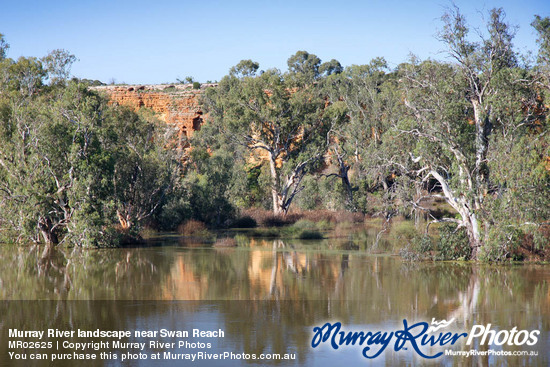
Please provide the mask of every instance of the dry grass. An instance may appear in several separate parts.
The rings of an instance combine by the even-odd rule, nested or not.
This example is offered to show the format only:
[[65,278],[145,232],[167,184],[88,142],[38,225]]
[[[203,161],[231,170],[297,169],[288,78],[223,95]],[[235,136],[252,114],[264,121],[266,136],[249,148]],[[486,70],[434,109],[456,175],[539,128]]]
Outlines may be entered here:
[[250,217],[256,221],[259,225],[266,227],[279,227],[292,224],[301,218],[300,216],[293,213],[290,213],[285,216],[283,215],[275,215],[272,211],[260,209],[249,209],[242,212],[242,217]]
[[213,246],[213,247],[218,248],[222,248],[237,247],[237,242],[234,238],[224,237],[226,238],[217,239]]
[[139,235],[142,238],[147,240],[148,239],[155,238],[153,237],[158,236],[158,232],[156,229],[146,226],[140,230]]
[[199,221],[193,220],[189,220],[178,226],[178,233],[182,235],[191,236],[201,236],[209,233],[204,223]]
[[259,225],[266,227],[279,227],[293,224],[300,220],[306,220],[317,223],[324,222],[333,224],[333,225],[344,222],[351,223],[362,223],[365,219],[365,215],[361,213],[354,213],[346,211],[315,210],[309,211],[294,210],[285,215],[274,215],[272,211],[260,209],[249,209],[242,212],[242,217],[247,216],[253,218]]

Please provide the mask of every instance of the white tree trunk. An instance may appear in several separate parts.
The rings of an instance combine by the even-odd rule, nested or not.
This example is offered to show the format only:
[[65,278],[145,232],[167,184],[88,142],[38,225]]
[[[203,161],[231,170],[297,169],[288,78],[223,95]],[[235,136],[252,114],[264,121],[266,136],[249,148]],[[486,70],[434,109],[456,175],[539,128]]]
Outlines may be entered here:
[[465,227],[469,238],[469,242],[472,253],[471,254],[472,259],[476,259],[478,255],[478,251],[481,244],[481,238],[480,236],[478,219],[475,212],[475,208],[469,204],[464,196],[458,196],[453,193],[444,177],[434,170],[430,170],[430,174],[440,183],[446,200],[453,209],[459,214],[461,218],[458,225]]
[[280,180],[279,175],[276,169],[276,163],[275,158],[271,153],[269,158],[270,166],[270,170],[272,182],[271,188],[273,205],[273,212],[275,215],[279,215],[283,214],[283,201],[281,196],[278,191],[279,184]]

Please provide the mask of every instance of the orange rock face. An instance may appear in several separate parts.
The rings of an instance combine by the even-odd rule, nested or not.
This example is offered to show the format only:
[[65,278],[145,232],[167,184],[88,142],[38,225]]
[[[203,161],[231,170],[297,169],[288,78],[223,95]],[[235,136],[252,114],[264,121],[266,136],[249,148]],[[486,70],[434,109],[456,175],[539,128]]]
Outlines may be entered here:
[[199,98],[206,87],[216,86],[212,84],[205,84],[199,89],[192,89],[192,85],[157,85],[139,86],[135,85],[131,86],[109,86],[93,87],[92,89],[106,93],[113,104],[123,105],[137,110],[141,108],[148,108],[156,112],[161,120],[168,124],[176,126],[179,132],[178,147],[185,148],[187,144],[187,138],[191,136],[193,132],[199,130],[203,122],[203,112],[199,103]]

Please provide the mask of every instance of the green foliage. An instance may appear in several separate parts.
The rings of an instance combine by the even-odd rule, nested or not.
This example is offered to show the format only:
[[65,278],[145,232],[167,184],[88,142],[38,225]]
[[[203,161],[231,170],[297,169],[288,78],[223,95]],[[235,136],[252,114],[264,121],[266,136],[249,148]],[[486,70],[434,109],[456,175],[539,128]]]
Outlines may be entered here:
[[229,154],[221,151],[217,151],[212,154],[207,156],[199,148],[193,151],[191,158],[191,169],[186,172],[183,182],[184,194],[189,217],[203,222],[209,225],[218,226],[223,225],[234,216],[235,210],[226,194],[230,191],[233,160]]
[[5,41],[3,34],[0,33],[0,61],[4,60],[7,56],[7,52],[9,48],[9,44]]
[[230,69],[229,74],[238,78],[249,77],[255,76],[257,71],[259,68],[259,63],[253,61],[249,59],[247,60],[243,60],[241,61]]
[[[18,242],[40,242],[86,246],[116,246],[123,236],[137,233],[143,220],[162,207],[165,195],[173,184],[174,158],[171,152],[164,149],[166,132],[151,116],[139,115],[127,109],[108,106],[107,101],[77,81],[62,83],[60,78],[66,79],[68,68],[74,57],[59,49],[41,61],[35,58],[20,58],[17,62],[7,59],[1,61],[0,102],[0,234]],[[48,74],[53,82],[48,88],[43,85]],[[115,231],[119,224],[125,233]]]
[[469,260],[471,253],[471,249],[469,245],[469,240],[466,232],[464,228],[457,228],[456,224],[446,223],[438,227],[439,237],[436,243],[435,249],[436,253],[435,258],[437,260]]
[[330,136],[331,166],[328,170],[333,186],[338,188],[339,194],[333,193],[333,201],[339,202],[335,207],[343,207],[348,210],[367,212],[367,194],[373,187],[385,182],[392,173],[391,166],[383,162],[385,141],[384,137],[391,125],[394,115],[391,110],[398,102],[395,98],[396,87],[386,73],[387,67],[385,60],[378,57],[366,65],[353,65],[347,68],[340,74],[331,74],[322,79],[321,83],[330,103],[326,111],[333,116]]
[[345,192],[340,181],[335,177],[320,177],[311,175],[305,177],[303,180],[303,184],[304,188],[300,195],[296,201],[296,206],[301,209],[306,210],[319,210],[323,209],[334,210],[345,210]]
[[[148,110],[138,113],[124,108],[109,106],[103,98],[87,89],[92,82],[67,81],[75,56],[58,49],[43,58],[7,59],[8,45],[0,34],[0,236],[6,240],[76,243],[86,246],[106,246],[118,243],[123,235],[136,234],[146,220],[164,229],[172,229],[193,219],[210,226],[230,225],[237,208],[272,208],[274,212],[257,223],[284,227],[267,233],[295,237],[323,235],[321,226],[301,221],[287,213],[292,204],[302,209],[345,210],[391,216],[433,212],[433,200],[444,200],[452,212],[448,219],[461,225],[440,225],[438,239],[419,235],[410,222],[397,224],[389,236],[410,244],[408,254],[415,258],[452,259],[482,258],[494,262],[518,257],[527,242],[535,251],[547,251],[548,237],[541,231],[550,216],[550,146],[546,108],[550,83],[550,19],[536,16],[532,24],[538,34],[539,58],[534,68],[521,65],[513,46],[514,28],[507,24],[502,9],[490,10],[485,29],[476,32],[479,38],[473,41],[466,19],[455,6],[444,17],[439,37],[446,46],[451,62],[412,58],[391,71],[383,58],[375,58],[367,64],[344,67],[335,59],[325,62],[303,50],[289,57],[287,72],[274,69],[259,72],[259,63],[245,59],[233,67],[216,88],[205,88],[201,102],[209,119],[189,143],[193,146],[185,166],[170,148],[170,134]],[[255,226],[254,219],[243,217],[232,224]],[[198,89],[201,84],[188,77],[184,80]]]
[[167,143],[166,130],[148,111],[142,110],[138,115],[126,108],[112,108],[111,113],[111,118],[106,120],[109,124],[107,128],[115,132],[125,132],[123,136],[118,133],[109,136],[105,142],[113,148],[113,169],[111,185],[114,195],[116,212],[123,225],[135,232],[139,230],[139,225],[165,204],[167,194],[171,193],[179,173],[179,163],[176,159],[175,152],[165,149]]
[[399,254],[404,260],[411,261],[427,260],[431,259],[433,248],[433,242],[431,238],[427,235],[423,235],[417,234],[408,242],[406,246],[399,250]]
[[241,217],[240,217],[233,221],[231,226],[234,228],[253,228],[257,227],[257,221],[250,216],[246,215]]
[[75,83],[79,83],[91,86],[102,86],[107,85],[99,80],[83,79],[73,78],[72,82],[73,81]]
[[550,17],[542,17],[538,15],[535,15],[535,18],[531,25],[538,32],[538,36],[537,41],[540,45],[539,52],[539,62],[543,64],[548,64],[550,61]]
[[292,227],[298,230],[313,229],[317,228],[316,227],[316,223],[306,219],[300,219],[293,224],[292,223]]
[[336,75],[342,73],[344,69],[340,63],[340,62],[334,59],[330,60],[330,61],[323,63],[319,66],[319,74],[325,76]]
[[[307,84],[318,78],[321,61],[316,55],[308,53],[307,51],[298,51],[287,60],[288,69],[291,77],[295,78],[296,81],[301,84]],[[330,63],[331,66],[327,65],[324,69],[325,72],[332,68],[337,68],[336,63]]]
[[[21,229],[21,239],[38,241],[38,232],[43,234],[45,242],[59,242],[68,232],[77,237],[74,219],[86,218],[86,214],[100,209],[96,218],[89,220],[102,222],[104,210],[102,203],[95,200],[95,194],[103,190],[100,171],[104,157],[99,138],[89,134],[101,125],[98,113],[102,108],[100,99],[74,84],[68,88],[59,90],[55,94],[35,97],[22,106],[13,102],[27,96],[15,95],[5,101],[11,107],[1,120],[2,171],[5,178],[2,187],[3,201],[2,224]],[[87,244],[88,234],[80,232],[83,241]]]
[[45,57],[41,59],[41,60],[52,84],[61,83],[69,79],[72,64],[77,60],[75,56],[69,53],[67,50],[57,49],[52,51]]
[[244,167],[235,167],[234,174],[234,184],[232,192],[230,194],[232,202],[238,207],[244,209],[257,207],[267,209],[271,206],[268,195],[270,186],[269,174],[268,172],[269,168],[265,164],[244,165]]
[[301,190],[300,182],[310,169],[314,169],[320,160],[328,126],[326,119],[321,113],[324,107],[324,101],[318,88],[301,77],[297,77],[297,73],[317,73],[318,59],[313,55],[299,53],[289,61],[292,71],[286,75],[275,69],[268,70],[257,77],[252,77],[252,71],[241,72],[244,66],[254,69],[248,61],[243,61],[233,69],[234,72],[221,80],[218,87],[206,90],[203,101],[205,108],[209,114],[209,132],[211,137],[208,146],[214,149],[223,145],[233,147],[238,146],[252,152],[255,159],[267,161],[269,165],[269,189],[272,199],[272,208],[276,214],[287,212],[294,198]]
[[0,65],[2,78],[2,85],[0,85],[0,90],[13,92],[27,97],[35,94],[44,83],[44,79],[47,74],[43,67],[41,61],[34,57],[20,57],[16,62],[10,59],[4,59]]
[[272,215],[265,216],[262,221],[262,225],[266,227],[282,227],[287,225],[290,224],[285,217],[281,215],[271,214]]
[[324,238],[323,234],[318,231],[312,230],[305,230],[301,232],[298,238],[304,240],[319,240]]
[[497,227],[493,227],[489,230],[488,239],[485,245],[481,250],[479,258],[484,261],[503,261],[511,258],[513,260],[520,260],[521,258],[517,256],[515,252],[519,247],[524,237],[524,234],[522,230],[514,226],[501,226]]
[[391,227],[389,235],[391,240],[398,242],[405,243],[413,240],[418,234],[413,222],[406,220],[401,220],[399,219],[394,221],[391,225]]
[[458,228],[456,224],[452,223],[445,223],[438,227],[439,235],[435,238],[425,234],[419,234],[414,232],[410,232],[410,238],[408,242],[408,246],[401,250],[400,255],[407,260],[436,260],[440,261],[453,260],[466,260],[470,259],[471,251],[467,234],[464,228]]

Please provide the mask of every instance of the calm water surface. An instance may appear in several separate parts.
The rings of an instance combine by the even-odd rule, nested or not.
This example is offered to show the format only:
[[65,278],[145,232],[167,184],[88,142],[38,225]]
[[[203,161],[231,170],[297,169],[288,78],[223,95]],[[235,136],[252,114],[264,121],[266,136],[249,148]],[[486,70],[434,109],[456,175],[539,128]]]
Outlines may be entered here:
[[[47,361],[16,361],[8,359],[8,329],[45,330],[49,328],[64,330],[192,330],[224,330],[225,338],[211,340],[213,351],[247,353],[291,353],[297,355],[295,360],[258,363],[244,360],[204,361],[197,365],[262,365],[293,366],[355,365],[548,366],[550,345],[550,267],[541,265],[496,266],[465,263],[428,262],[410,263],[393,256],[372,254],[335,241],[251,240],[239,243],[239,247],[219,249],[203,245],[184,244],[168,241],[142,248],[91,250],[69,249],[48,251],[42,247],[22,247],[0,246],[0,366],[53,365]],[[329,321],[340,321],[347,330],[391,331],[403,328],[403,318],[412,323],[424,321],[430,323],[432,319],[456,319],[453,329],[466,333],[476,324],[492,324],[492,329],[541,330],[539,341],[534,347],[502,346],[499,350],[526,350],[539,352],[537,357],[440,357],[434,362],[416,357],[411,350],[387,351],[370,362],[361,356],[361,346],[347,346],[335,351],[325,347],[311,349],[312,329]],[[106,360],[80,364],[86,365],[141,366],[153,365],[150,360],[125,362]],[[170,349],[146,347],[147,355]],[[164,361],[159,365],[182,365],[183,361]],[[472,348],[459,343],[454,350],[468,350]],[[75,361],[65,361],[54,365],[73,366]],[[131,336],[126,342],[146,341]],[[487,346],[476,345],[477,350],[486,350]],[[190,337],[189,342],[203,341]],[[113,348],[112,353],[124,353]]]

